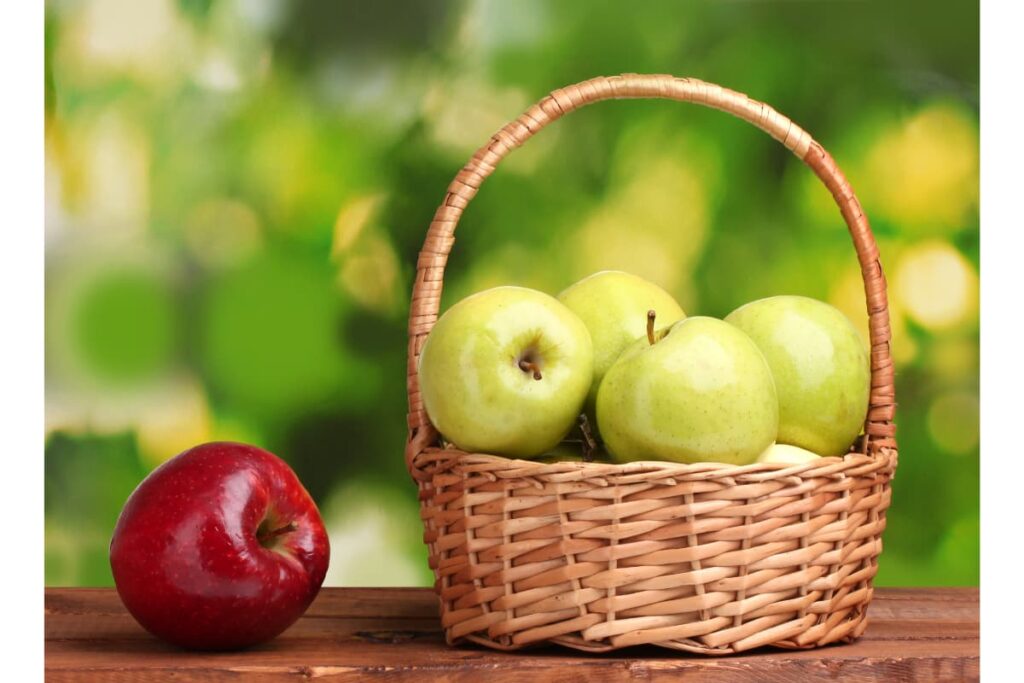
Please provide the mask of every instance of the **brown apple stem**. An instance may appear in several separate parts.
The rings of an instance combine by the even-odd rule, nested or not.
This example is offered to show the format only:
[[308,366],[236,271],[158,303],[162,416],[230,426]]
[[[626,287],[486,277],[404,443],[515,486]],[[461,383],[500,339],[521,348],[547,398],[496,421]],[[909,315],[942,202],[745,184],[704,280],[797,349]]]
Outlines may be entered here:
[[525,372],[532,372],[532,375],[535,380],[542,380],[542,375],[536,364],[529,360],[523,359],[518,362],[519,368]]
[[654,345],[656,341],[654,334],[654,327],[656,315],[656,311],[652,309],[647,312],[647,319],[646,334],[650,345]]
[[286,525],[269,531],[262,534],[258,535],[257,540],[264,545],[273,538],[295,531],[297,528],[296,522],[291,522]]
[[586,414],[581,414],[579,418],[579,426],[582,437],[582,457],[585,462],[589,462],[593,461],[593,455],[597,448],[597,443],[592,433]]

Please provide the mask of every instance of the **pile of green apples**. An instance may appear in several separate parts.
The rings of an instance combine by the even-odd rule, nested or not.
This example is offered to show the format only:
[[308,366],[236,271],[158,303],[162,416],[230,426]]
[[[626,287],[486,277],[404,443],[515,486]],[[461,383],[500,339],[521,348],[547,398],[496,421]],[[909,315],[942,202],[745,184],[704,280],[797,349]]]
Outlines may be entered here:
[[818,300],[797,296],[773,296],[742,305],[723,319],[687,315],[671,295],[653,283],[622,271],[600,271],[572,285],[556,297],[531,289],[507,285],[476,293],[450,307],[431,330],[419,359],[419,382],[425,410],[445,441],[465,451],[544,460],[606,458],[616,462],[655,460],[694,463],[712,462],[739,465],[760,462],[798,463],[846,453],[861,432],[868,405],[870,373],[868,353],[855,327],[839,310]]

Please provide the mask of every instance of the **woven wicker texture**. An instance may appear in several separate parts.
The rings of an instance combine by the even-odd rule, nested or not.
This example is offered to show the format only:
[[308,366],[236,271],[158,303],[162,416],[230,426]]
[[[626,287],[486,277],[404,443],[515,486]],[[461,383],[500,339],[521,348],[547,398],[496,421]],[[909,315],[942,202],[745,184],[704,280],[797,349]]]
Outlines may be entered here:
[[[730,90],[698,80],[661,75],[626,75],[596,78],[554,91],[496,133],[455,177],[433,219],[418,260],[409,321],[407,467],[419,486],[422,517],[448,642],[468,640],[507,650],[547,641],[594,652],[644,643],[708,654],[727,654],[765,645],[800,648],[853,639],[864,631],[897,458],[893,419],[895,409],[886,285],[873,235],[852,189],[828,153],[802,129],[767,105]],[[830,190],[849,229],[864,278],[870,334],[872,383],[864,435],[850,454],[795,466],[760,464],[738,466],[644,462],[621,465],[572,462],[547,464],[444,449],[424,410],[418,389],[418,355],[439,313],[444,270],[462,212],[501,159],[547,125],[579,107],[604,99],[659,98],[695,103],[725,111],[762,128],[804,161]]]

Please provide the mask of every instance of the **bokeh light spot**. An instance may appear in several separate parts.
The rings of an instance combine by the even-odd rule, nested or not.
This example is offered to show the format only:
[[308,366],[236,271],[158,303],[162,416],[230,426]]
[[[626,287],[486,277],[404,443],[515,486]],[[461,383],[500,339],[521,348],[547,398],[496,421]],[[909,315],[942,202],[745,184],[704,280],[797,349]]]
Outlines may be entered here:
[[78,356],[89,371],[102,379],[114,382],[134,382],[150,378],[168,367],[173,358],[178,339],[178,322],[174,297],[166,284],[147,273],[133,270],[114,270],[97,277],[81,295],[71,315],[71,336]]
[[342,259],[340,280],[344,289],[358,304],[367,309],[382,312],[392,313],[401,309],[404,290],[399,287],[399,275],[400,267],[397,254],[388,239],[380,235],[373,235],[361,241],[360,245]]
[[383,199],[383,195],[378,193],[359,196],[348,202],[341,208],[335,221],[332,249],[332,257],[338,257],[348,250],[368,226],[375,215]]
[[217,198],[204,201],[193,207],[184,224],[184,240],[194,258],[207,266],[221,267],[241,262],[253,255],[262,245],[262,235],[259,217],[251,207],[245,203],[234,199]]
[[187,24],[181,17],[174,0],[88,0],[77,4],[81,10],[73,26],[76,33],[72,51],[65,55],[66,65],[74,69],[80,69],[90,76],[99,75],[105,71],[127,73],[147,81],[162,81],[174,75],[184,61],[193,38]]
[[328,265],[278,252],[266,254],[233,271],[223,274],[212,283],[202,310],[201,352],[203,364],[213,387],[232,401],[268,416],[286,417],[296,410],[316,404],[337,388],[343,362],[339,336],[340,310]]
[[354,479],[334,491],[328,501],[322,505],[331,548],[331,557],[324,586],[391,586],[428,585],[424,547],[418,540],[421,533],[419,515],[415,505],[398,495],[392,488],[369,481]]
[[67,183],[63,199],[67,209],[80,215],[80,220],[98,239],[139,234],[143,231],[150,212],[150,189],[151,145],[146,133],[133,119],[116,110],[110,110],[96,117],[84,117],[71,123],[65,139],[69,151],[63,166]]
[[141,458],[148,467],[153,468],[181,452],[196,445],[211,440],[210,414],[206,396],[200,383],[194,377],[180,377],[169,383],[136,404],[134,422]]
[[898,264],[894,292],[911,318],[920,325],[933,330],[943,330],[976,320],[978,309],[978,275],[971,263],[949,243],[941,241],[931,241],[908,249]]
[[979,149],[978,132],[971,116],[960,106],[942,102],[928,105],[903,123],[878,135],[865,161],[863,169],[865,204],[874,207],[902,229],[921,234],[933,234],[964,228],[970,211],[977,207]]
[[[479,73],[447,81],[433,83],[424,95],[422,108],[424,117],[429,123],[432,141],[439,148],[457,158],[467,157],[510,120],[523,111],[532,101],[520,88],[499,87],[482,78]],[[533,171],[558,137],[558,129],[551,129],[549,134],[539,136],[507,159],[501,166],[507,172],[529,173]]]

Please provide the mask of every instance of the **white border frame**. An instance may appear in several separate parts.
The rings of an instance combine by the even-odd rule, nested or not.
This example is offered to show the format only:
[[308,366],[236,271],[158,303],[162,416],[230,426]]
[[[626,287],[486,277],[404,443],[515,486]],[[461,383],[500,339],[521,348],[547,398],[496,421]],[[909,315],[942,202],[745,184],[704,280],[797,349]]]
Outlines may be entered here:
[[44,537],[43,478],[44,426],[43,294],[44,84],[44,1],[0,3],[0,82],[4,105],[0,111],[0,178],[3,235],[0,247],[0,291],[3,295],[0,353],[0,413],[3,417],[4,544],[8,551],[3,570],[4,615],[0,632],[5,658],[11,657],[15,677],[21,680],[43,680],[44,628]]

